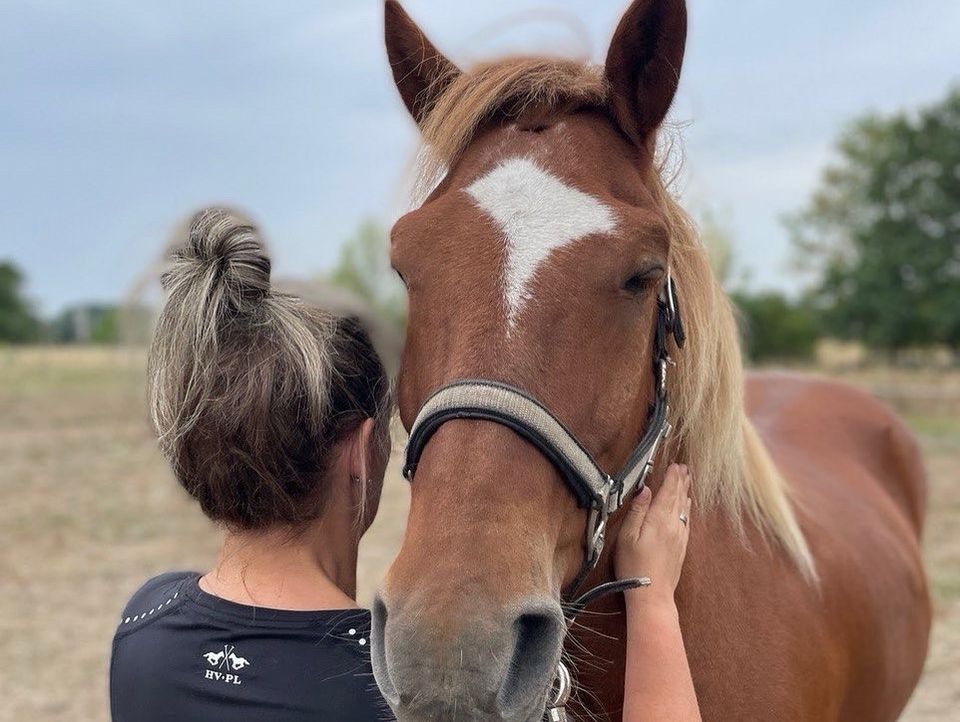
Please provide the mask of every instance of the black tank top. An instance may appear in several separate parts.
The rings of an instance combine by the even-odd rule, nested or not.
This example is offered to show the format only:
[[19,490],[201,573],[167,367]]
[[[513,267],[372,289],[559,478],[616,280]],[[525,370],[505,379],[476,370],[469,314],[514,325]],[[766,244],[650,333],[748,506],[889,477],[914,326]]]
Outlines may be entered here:
[[237,722],[376,722],[394,719],[373,680],[369,656],[370,614],[365,610],[288,611],[257,608],[227,601],[201,591],[197,573],[168,573],[150,580],[134,595],[124,611],[113,642],[110,678],[111,711],[114,722],[184,722],[218,720]]

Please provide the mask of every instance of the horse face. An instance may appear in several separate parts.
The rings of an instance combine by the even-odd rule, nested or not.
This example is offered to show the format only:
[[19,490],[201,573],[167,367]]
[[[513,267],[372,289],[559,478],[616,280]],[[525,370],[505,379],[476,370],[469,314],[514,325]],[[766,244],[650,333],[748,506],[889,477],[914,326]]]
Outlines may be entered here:
[[[495,118],[481,126],[425,204],[396,223],[391,238],[391,260],[409,288],[410,317],[398,388],[401,416],[408,429],[424,400],[437,388],[460,378],[503,380],[536,396],[580,439],[601,465],[613,471],[623,463],[643,431],[652,391],[652,342],[658,290],[666,273],[669,232],[652,184],[649,135],[663,117],[647,106],[627,119],[632,101],[616,93],[635,93],[651,81],[631,75],[606,104],[574,108],[535,104],[521,114]],[[586,518],[554,467],[533,447],[501,425],[459,419],[444,424],[429,441],[417,468],[405,540],[374,605],[373,656],[378,683],[401,722],[447,719],[525,721],[540,719],[566,633],[559,596],[583,562]],[[393,2],[388,2],[388,45],[400,89],[415,118],[422,121],[424,94],[442,83],[435,78],[416,93],[404,84],[427,66],[439,69],[445,82],[455,71]],[[683,3],[635,3],[623,22],[641,28],[641,19],[658,23]],[[634,34],[619,29],[610,52],[616,64],[629,57]],[[641,5],[658,16],[634,17]],[[616,86],[615,71],[608,60],[607,79]]]

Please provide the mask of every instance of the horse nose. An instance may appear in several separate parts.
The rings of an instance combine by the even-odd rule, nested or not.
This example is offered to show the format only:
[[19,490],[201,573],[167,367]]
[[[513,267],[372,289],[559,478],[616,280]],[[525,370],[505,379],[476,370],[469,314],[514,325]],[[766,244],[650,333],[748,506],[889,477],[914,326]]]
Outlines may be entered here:
[[566,629],[560,605],[552,599],[526,601],[498,614],[499,621],[491,621],[490,615],[462,619],[454,626],[431,626],[423,620],[439,618],[427,607],[417,609],[409,602],[390,607],[379,594],[374,602],[371,647],[374,675],[383,695],[393,710],[399,722],[444,722],[455,719],[471,722],[540,722],[560,655]]
[[513,650],[509,667],[498,692],[498,706],[504,719],[526,719],[523,711],[533,709],[538,720],[542,715],[547,692],[552,684],[555,670],[559,661],[566,629],[560,605],[553,601],[550,605],[536,604],[518,614],[512,623]]

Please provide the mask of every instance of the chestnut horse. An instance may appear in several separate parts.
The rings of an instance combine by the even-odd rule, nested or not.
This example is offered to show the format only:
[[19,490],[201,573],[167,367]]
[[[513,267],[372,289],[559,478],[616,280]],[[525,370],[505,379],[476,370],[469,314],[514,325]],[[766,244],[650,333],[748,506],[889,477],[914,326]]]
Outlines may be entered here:
[[[893,720],[903,708],[922,671],[932,616],[919,543],[925,507],[925,479],[916,443],[889,410],[868,396],[838,383],[776,373],[744,377],[733,311],[686,216],[665,188],[655,157],[657,134],[677,90],[687,31],[683,0],[635,0],[619,24],[603,67],[550,58],[508,58],[462,71],[436,49],[394,0],[386,0],[386,43],[396,85],[422,133],[421,182],[428,185],[423,204],[399,220],[390,237],[392,262],[409,290],[409,325],[398,386],[401,417],[408,430],[425,400],[440,386],[462,379],[494,379],[524,390],[552,412],[606,470],[619,469],[644,432],[654,389],[653,342],[658,292],[671,268],[688,334],[667,381],[674,431],[649,482],[656,492],[667,459],[689,463],[694,473],[692,532],[677,601],[696,690],[705,720]],[[406,536],[374,605],[373,660],[376,679],[400,722],[493,720],[524,722],[539,720],[565,645],[579,685],[573,718],[615,720],[621,717],[625,647],[623,597],[605,597],[567,634],[560,597],[583,563],[586,517],[558,471],[538,449],[502,424],[464,419],[447,422],[428,440],[416,471]],[[613,578],[610,542],[587,585]]]

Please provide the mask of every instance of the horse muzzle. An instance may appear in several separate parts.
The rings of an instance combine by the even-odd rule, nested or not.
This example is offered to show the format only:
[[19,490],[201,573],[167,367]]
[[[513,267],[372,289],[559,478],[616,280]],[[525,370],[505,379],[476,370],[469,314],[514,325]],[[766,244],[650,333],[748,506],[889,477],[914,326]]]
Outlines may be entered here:
[[[555,599],[531,600],[498,610],[473,610],[469,615],[446,613],[441,604],[410,598],[398,605],[390,605],[379,595],[374,602],[371,647],[374,674],[381,691],[400,722],[527,722],[541,722],[560,656],[566,627],[560,605]],[[447,620],[442,626],[430,624],[435,619],[458,620],[452,624]]]

